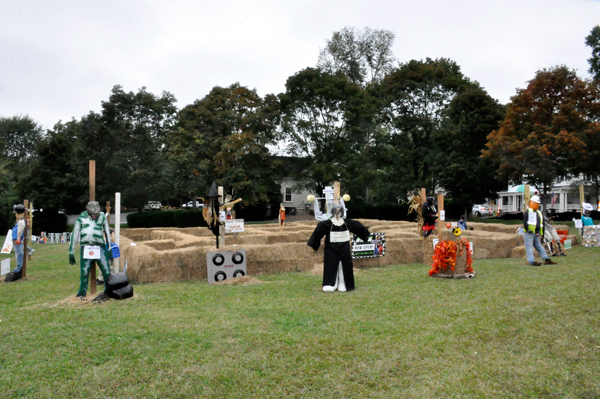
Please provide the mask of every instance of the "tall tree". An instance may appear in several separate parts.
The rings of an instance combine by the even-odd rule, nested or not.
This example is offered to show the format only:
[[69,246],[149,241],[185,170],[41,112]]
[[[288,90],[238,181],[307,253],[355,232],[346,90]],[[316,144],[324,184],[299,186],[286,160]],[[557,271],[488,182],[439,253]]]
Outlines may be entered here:
[[393,54],[392,47],[395,36],[393,32],[385,30],[375,30],[367,27],[363,30],[358,30],[353,27],[345,27],[339,31],[335,31],[330,39],[326,41],[326,45],[320,52],[317,66],[327,72],[332,73],[340,72],[353,82],[363,86],[367,84],[379,81],[392,69],[396,60]]
[[592,57],[588,61],[590,65],[589,71],[592,75],[595,80],[600,80],[600,25],[596,25],[592,30],[586,38],[586,45],[592,48]]
[[235,190],[235,195],[243,198],[242,207],[269,203],[271,197],[280,191],[275,182],[276,172],[266,145],[273,143],[278,119],[278,103],[275,96],[269,95],[263,100],[256,92],[237,83],[225,88],[215,86],[206,97],[187,106],[180,111],[178,121],[178,128],[171,133],[168,140],[168,157],[178,175],[183,177],[183,181],[195,185],[190,189],[194,192],[203,194],[207,193],[212,182],[216,180],[222,185]]
[[499,129],[492,132],[488,137],[487,149],[482,154],[500,165],[499,174],[515,181],[524,181],[542,188],[545,194],[557,178],[568,175],[586,156],[585,136],[598,130],[598,122],[593,119],[598,100],[590,85],[578,77],[575,72],[564,66],[558,66],[553,68],[540,70],[528,84],[527,88],[519,90],[509,103],[506,116]]
[[167,186],[166,168],[164,166],[164,139],[173,127],[177,111],[174,95],[164,91],[160,97],[150,93],[143,86],[137,93],[124,91],[121,86],[114,86],[108,101],[102,103],[102,113],[98,114],[91,112],[81,120],[81,129],[77,137],[78,141],[76,151],[80,174],[87,177],[87,160],[96,160],[97,199],[111,199],[114,192],[122,192],[123,203],[137,206],[140,211],[147,201],[166,196]]
[[486,148],[487,136],[498,127],[504,118],[504,108],[484,90],[477,85],[474,86],[459,94],[452,100],[446,112],[447,118],[444,122],[441,129],[434,137],[438,154],[435,157],[437,161],[436,166],[441,185],[449,192],[453,200],[461,202],[468,208],[475,203],[482,202],[487,198],[495,198],[497,192],[505,189],[505,183],[496,176],[497,166],[488,159],[481,157],[481,152]]
[[27,164],[35,155],[35,147],[37,143],[43,136],[43,128],[29,116],[14,116],[12,117],[4,117],[0,118],[0,151],[3,159],[9,162],[7,166],[10,170],[22,172],[27,168]]
[[349,81],[342,73],[330,74],[318,69],[308,68],[290,77],[286,83],[286,92],[280,97],[282,113],[282,137],[287,145],[287,151],[291,155],[309,159],[310,166],[305,170],[303,186],[321,190],[330,183],[341,178],[358,143],[353,135],[357,127],[362,94],[359,86]]
[[397,193],[403,194],[421,187],[429,187],[433,192],[438,184],[438,177],[434,174],[435,148],[434,137],[439,132],[446,117],[446,111],[454,98],[473,85],[461,72],[460,67],[453,61],[444,58],[433,60],[428,58],[423,61],[411,60],[386,76],[378,86],[374,95],[379,100],[378,115],[378,123],[388,131],[388,154],[387,179],[392,182]]
[[81,129],[80,122],[73,120],[66,123],[58,122],[36,146],[37,156],[27,177],[20,183],[21,191],[25,192],[36,206],[55,211],[63,208],[69,213],[76,213],[81,210],[81,205],[87,201],[88,189],[87,176],[83,176],[77,173],[75,155],[75,149],[77,142],[77,137]]

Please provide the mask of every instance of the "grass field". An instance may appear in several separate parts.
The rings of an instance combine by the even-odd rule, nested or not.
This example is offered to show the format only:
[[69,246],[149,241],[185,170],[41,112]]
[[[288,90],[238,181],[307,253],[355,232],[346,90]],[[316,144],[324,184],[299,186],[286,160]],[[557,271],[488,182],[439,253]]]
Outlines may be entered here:
[[557,266],[529,267],[520,259],[475,261],[476,278],[472,280],[451,280],[428,278],[428,265],[413,264],[360,270],[356,275],[357,291],[328,294],[320,292],[321,277],[306,272],[256,276],[262,283],[252,285],[210,286],[204,281],[135,285],[136,298],[124,301],[110,301],[101,305],[80,304],[66,299],[77,291],[79,268],[68,265],[67,245],[37,245],[27,281],[0,284],[0,398],[283,398],[600,398],[600,249],[575,247]]

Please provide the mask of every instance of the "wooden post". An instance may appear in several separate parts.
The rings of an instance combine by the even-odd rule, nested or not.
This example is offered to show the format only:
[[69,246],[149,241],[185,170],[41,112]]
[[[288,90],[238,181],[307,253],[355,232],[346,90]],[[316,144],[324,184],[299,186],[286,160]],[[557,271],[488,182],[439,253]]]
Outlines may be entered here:
[[224,204],[225,200],[224,194],[224,190],[223,186],[218,186],[217,191],[218,189],[218,194],[220,199],[219,204],[219,206],[217,206],[217,213],[216,217],[219,221],[219,236],[217,242],[217,248],[219,248],[226,245],[225,242],[225,229],[224,225],[220,220],[220,206]]
[[[29,228],[28,243],[30,243],[32,242],[31,238],[32,234],[33,218],[34,216],[33,209],[33,205],[31,202],[29,205]],[[31,256],[29,253],[27,256],[28,261],[31,261]],[[26,248],[23,250],[27,252],[27,248]]]
[[[29,225],[29,211],[28,213],[29,202],[26,198],[24,201],[25,212],[24,215],[25,224],[24,237],[24,241],[23,246],[25,253],[27,250],[28,241]],[[27,263],[27,256],[23,256],[22,278],[27,277],[26,271]]]
[[443,239],[443,229],[445,226],[445,213],[444,216],[444,220],[442,220],[442,213],[444,210],[444,195],[442,194],[438,194],[438,232],[439,240],[442,241]]
[[[89,160],[89,201],[95,201],[95,160]],[[96,294],[96,266],[95,261],[93,265],[90,269],[90,278],[89,276],[90,284],[90,291],[91,295]]]
[[584,197],[584,186],[582,185],[579,186],[580,205],[580,210],[581,216],[583,216],[583,212],[584,208],[583,209]]
[[[421,208],[423,205],[426,201],[426,190],[425,188],[421,188],[419,196],[420,196],[421,202]],[[423,240],[423,231],[424,219],[422,216],[422,221],[419,225],[418,223],[418,234],[421,240],[422,238]]]
[[[119,247],[120,243],[120,215],[121,199],[121,195],[118,191],[115,195],[115,242]],[[120,270],[120,258],[116,258],[116,272],[118,273]]]
[[[233,238],[234,244],[236,247],[237,243],[237,237],[238,233],[233,233]],[[235,210],[232,210],[232,220],[235,220],[236,218],[236,214]]]
[[530,187],[529,185],[525,185],[524,188],[524,199],[523,210],[521,211],[525,212],[529,207],[530,197],[531,199],[530,192]]
[[334,204],[339,204],[340,202],[340,182],[334,182]]

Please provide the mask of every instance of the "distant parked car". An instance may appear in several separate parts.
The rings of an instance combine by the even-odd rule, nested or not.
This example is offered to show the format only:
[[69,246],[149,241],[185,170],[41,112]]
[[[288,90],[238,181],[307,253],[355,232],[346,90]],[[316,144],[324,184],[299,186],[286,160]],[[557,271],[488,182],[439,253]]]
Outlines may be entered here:
[[[181,205],[181,208],[189,209],[193,209],[193,201],[189,201],[188,203],[184,204]],[[206,205],[198,201],[196,201],[196,207],[199,208],[204,208],[205,206]]]
[[160,201],[150,201],[145,205],[144,206],[144,210],[148,211],[153,210],[162,210],[162,205]]
[[477,217],[488,216],[493,216],[494,214],[494,209],[492,206],[485,204],[481,205],[474,205],[472,209],[472,214],[476,215]]

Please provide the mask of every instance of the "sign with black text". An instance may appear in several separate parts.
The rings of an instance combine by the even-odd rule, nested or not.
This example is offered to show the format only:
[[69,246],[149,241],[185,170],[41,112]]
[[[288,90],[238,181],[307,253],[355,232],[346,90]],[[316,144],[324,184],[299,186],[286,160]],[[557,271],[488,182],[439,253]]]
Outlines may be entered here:
[[385,233],[371,233],[368,241],[366,242],[363,241],[355,235],[353,233],[352,240],[352,258],[368,258],[385,256],[385,245],[386,247]]

